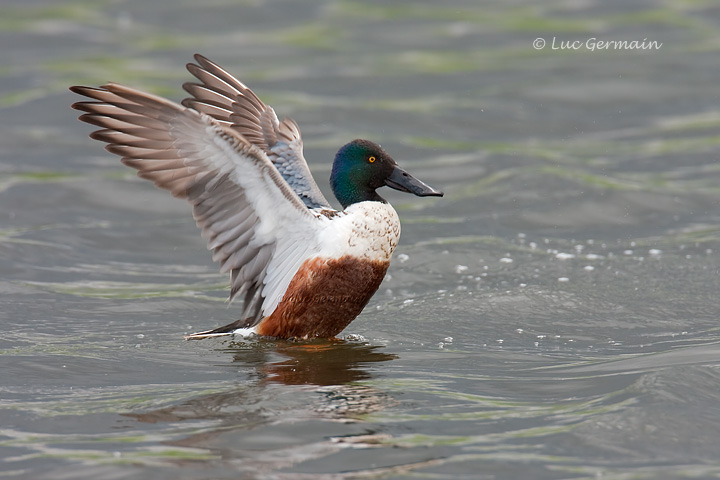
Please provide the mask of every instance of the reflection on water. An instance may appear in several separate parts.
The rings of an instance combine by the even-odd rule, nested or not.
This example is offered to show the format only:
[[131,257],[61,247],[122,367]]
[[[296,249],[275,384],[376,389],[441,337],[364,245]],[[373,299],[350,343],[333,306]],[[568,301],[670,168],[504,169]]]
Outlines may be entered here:
[[[398,358],[396,354],[384,353],[384,347],[364,344],[355,344],[340,340],[336,341],[319,340],[309,343],[281,343],[273,352],[287,358],[286,359],[267,363],[259,369],[261,374],[265,376],[268,381],[288,385],[302,385],[306,384],[319,386],[340,385],[370,379],[372,376],[366,368],[373,364],[388,361]],[[234,358],[236,362],[245,362],[246,350],[238,350]]]
[[221,351],[233,356],[233,363],[227,366],[246,370],[245,374],[256,379],[226,392],[215,393],[191,399],[180,404],[148,412],[125,414],[140,421],[153,423],[204,419],[237,419],[238,411],[249,411],[249,405],[256,405],[268,396],[268,385],[277,384],[308,387],[306,391],[320,393],[319,402],[311,406],[313,411],[335,416],[363,414],[383,408],[383,402],[387,402],[386,395],[370,387],[351,383],[373,378],[368,368],[379,362],[385,362],[398,358],[395,354],[383,353],[383,347],[337,340],[318,340],[306,342],[295,342],[260,340],[244,344],[232,344]]
[[[355,382],[372,379],[375,364],[396,359],[397,355],[385,353],[383,347],[339,340],[320,340],[300,342],[258,340],[247,343],[234,343],[220,350],[234,359],[225,367],[242,369],[252,379],[228,390],[192,398],[170,406],[154,410],[121,414],[143,423],[175,425],[179,422],[212,422],[200,431],[194,428],[191,434],[162,442],[168,446],[185,450],[209,452],[209,462],[220,457],[239,471],[258,473],[264,470],[278,470],[300,462],[330,456],[349,446],[356,448],[370,447],[389,439],[388,435],[377,433],[370,427],[359,427],[354,433],[338,430],[335,424],[358,423],[360,416],[381,410],[393,403],[385,393],[367,384]],[[310,441],[296,432],[298,422],[316,433],[326,432],[320,441]],[[273,448],[266,452],[258,451],[269,437]]]

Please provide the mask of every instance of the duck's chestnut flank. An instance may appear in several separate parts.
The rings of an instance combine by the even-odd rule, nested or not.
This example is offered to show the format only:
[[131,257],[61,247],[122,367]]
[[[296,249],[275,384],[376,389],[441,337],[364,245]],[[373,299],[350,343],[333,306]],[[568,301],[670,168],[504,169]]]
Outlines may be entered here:
[[262,335],[286,338],[333,337],[340,333],[353,319],[357,317],[380,286],[390,263],[346,256],[338,259],[317,258],[305,261],[293,278],[283,298],[273,313],[259,324],[257,332]]

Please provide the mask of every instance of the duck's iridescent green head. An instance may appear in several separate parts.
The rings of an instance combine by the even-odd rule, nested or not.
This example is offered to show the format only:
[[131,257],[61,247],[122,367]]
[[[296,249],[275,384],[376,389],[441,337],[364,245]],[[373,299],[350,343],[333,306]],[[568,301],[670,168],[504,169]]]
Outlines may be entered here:
[[398,166],[396,162],[376,143],[366,140],[357,139],[341,147],[337,153],[334,160],[330,182],[334,194],[344,208],[355,203],[366,201],[373,201],[386,202],[377,194],[376,190],[384,185],[400,191],[414,194],[418,196],[443,196],[443,192],[435,189],[415,178]]

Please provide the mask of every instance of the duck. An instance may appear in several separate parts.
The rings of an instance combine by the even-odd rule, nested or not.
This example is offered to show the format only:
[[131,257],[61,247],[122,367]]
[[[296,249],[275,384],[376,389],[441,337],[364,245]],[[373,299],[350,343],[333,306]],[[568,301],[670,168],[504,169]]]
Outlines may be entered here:
[[191,204],[193,217],[222,273],[230,273],[230,301],[243,299],[240,319],[221,327],[186,335],[189,340],[241,333],[284,339],[334,338],[345,329],[363,310],[384,279],[402,230],[397,212],[376,191],[383,186],[422,197],[443,196],[443,192],[409,175],[379,144],[366,139],[355,139],[342,146],[334,157],[330,179],[331,190],[343,209],[333,209],[315,182],[303,154],[303,140],[297,123],[288,117],[280,121],[272,107],[265,104],[248,87],[208,58],[197,53],[186,68],[198,80],[184,83],[183,88],[190,96],[179,103],[112,82],[99,87],[73,86],[69,90],[86,98],[71,106],[81,112],[79,120],[100,128],[90,134],[90,138],[106,143],[106,150],[121,157],[121,163],[137,170],[137,175]]

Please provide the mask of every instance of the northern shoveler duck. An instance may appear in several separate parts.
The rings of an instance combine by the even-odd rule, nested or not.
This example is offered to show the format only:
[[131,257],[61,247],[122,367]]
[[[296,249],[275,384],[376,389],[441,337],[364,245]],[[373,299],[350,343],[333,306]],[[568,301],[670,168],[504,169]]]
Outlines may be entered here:
[[193,340],[252,328],[259,335],[284,338],[334,337],[358,316],[382,282],[401,233],[398,214],[375,190],[383,186],[421,196],[443,196],[442,192],[410,176],[375,142],[357,139],[341,147],[335,156],[330,181],[332,190],[344,210],[334,210],[317,187],[304,158],[302,138],[297,124],[288,117],[280,122],[273,109],[262,102],[248,87],[202,55],[195,55],[196,64],[190,63],[186,67],[201,83],[185,83],[183,87],[191,96],[180,104],[111,82],[98,88],[75,86],[69,89],[92,100],[71,105],[82,113],[80,120],[102,128],[89,136],[107,143],[106,150],[122,157],[122,163],[138,170],[138,175],[192,204],[194,218],[222,272],[231,272],[230,301],[241,296],[244,300],[242,317],[229,325],[185,337]]

